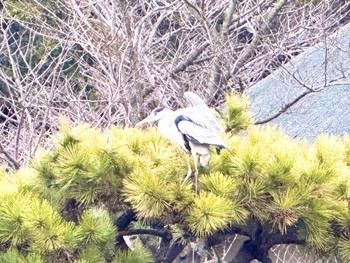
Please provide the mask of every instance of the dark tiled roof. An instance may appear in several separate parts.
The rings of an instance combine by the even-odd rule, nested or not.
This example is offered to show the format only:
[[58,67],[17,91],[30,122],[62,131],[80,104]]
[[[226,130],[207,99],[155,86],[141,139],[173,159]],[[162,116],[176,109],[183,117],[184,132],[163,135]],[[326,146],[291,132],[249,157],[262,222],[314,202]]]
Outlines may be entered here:
[[271,121],[283,128],[287,133],[293,137],[299,137],[311,139],[320,133],[341,134],[346,132],[350,132],[350,23],[336,33],[327,38],[327,41],[310,48],[271,74],[271,75],[250,88],[247,93],[251,101],[250,107],[257,121],[264,120],[278,113],[284,107],[310,89],[319,90],[307,94],[276,118]]

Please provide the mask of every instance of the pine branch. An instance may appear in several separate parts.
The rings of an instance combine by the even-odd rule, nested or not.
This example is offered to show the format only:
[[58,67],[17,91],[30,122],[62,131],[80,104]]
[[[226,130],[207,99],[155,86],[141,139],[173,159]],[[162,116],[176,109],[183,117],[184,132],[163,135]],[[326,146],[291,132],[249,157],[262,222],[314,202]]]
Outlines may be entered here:
[[186,247],[187,243],[184,243],[181,236],[174,241],[168,250],[168,254],[167,252],[164,262],[165,263],[169,263],[173,262],[176,258],[183,250]]
[[129,229],[131,230],[119,231],[117,235],[118,236],[124,236],[135,235],[139,235],[143,234],[155,236],[163,238],[166,237],[171,234],[169,231],[165,230],[146,229]]
[[128,209],[120,216],[116,219],[114,223],[117,227],[118,232],[119,231],[122,231],[126,229],[129,225],[131,222],[136,220],[136,216],[135,212],[132,209]]
[[269,226],[263,226],[257,223],[257,228],[252,238],[244,242],[235,257],[230,263],[248,263],[252,260],[256,259],[264,263],[271,263],[271,259],[269,257],[269,251],[271,247],[277,244],[293,244],[304,245],[306,241],[298,238],[297,233],[297,226],[292,226],[288,227],[286,234],[282,234],[277,231],[271,233],[264,228]]
[[[131,209],[128,209],[120,216],[116,219],[114,223],[116,226],[118,231],[123,232],[130,224],[132,222],[136,220],[136,216],[135,212]],[[123,235],[118,234],[115,238],[117,247],[126,249],[128,247],[123,237]]]
[[286,234],[282,234],[278,232],[272,233],[269,236],[268,234],[268,239],[266,243],[266,247],[269,249],[275,245],[280,244],[292,244],[303,245],[305,244],[305,240],[303,239],[299,239],[297,235],[297,229],[295,226],[291,226],[287,228],[287,232]]
[[248,225],[245,225],[231,224],[229,228],[224,231],[225,234],[237,234],[247,236],[249,237],[251,232],[251,231]]
[[[116,239],[119,243],[120,244],[120,240],[124,240],[123,236],[138,235],[149,235],[159,237],[161,238],[161,241],[160,246],[155,256],[155,263],[168,262],[173,262],[171,261],[164,261],[164,259],[169,252],[170,241],[172,240],[172,236],[171,232],[167,229],[162,230],[148,229],[129,229],[131,230],[119,231],[116,237]],[[127,248],[126,247],[125,241],[124,241],[125,246],[122,247],[123,248]]]

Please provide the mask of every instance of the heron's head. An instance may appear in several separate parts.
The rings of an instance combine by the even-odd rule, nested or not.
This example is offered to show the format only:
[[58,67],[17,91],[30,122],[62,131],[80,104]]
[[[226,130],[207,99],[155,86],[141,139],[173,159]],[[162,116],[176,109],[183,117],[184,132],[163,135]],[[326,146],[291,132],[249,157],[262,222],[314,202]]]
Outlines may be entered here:
[[136,126],[140,126],[146,123],[149,123],[156,122],[172,113],[173,113],[173,111],[167,108],[162,107],[158,107],[151,111],[150,115],[141,121],[136,124]]

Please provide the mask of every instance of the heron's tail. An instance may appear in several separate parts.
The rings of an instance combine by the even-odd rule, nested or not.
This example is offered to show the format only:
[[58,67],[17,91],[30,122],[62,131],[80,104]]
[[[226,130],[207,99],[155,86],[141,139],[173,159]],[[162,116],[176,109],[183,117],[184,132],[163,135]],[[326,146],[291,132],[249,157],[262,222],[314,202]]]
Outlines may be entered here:
[[215,147],[217,154],[220,154],[221,150],[224,149],[228,151],[231,155],[234,155],[232,151],[227,147],[225,146],[220,146],[222,145],[218,146],[215,146]]
[[218,154],[220,154],[221,150],[224,149],[228,149],[226,146],[222,145],[216,145],[215,147],[217,155]]

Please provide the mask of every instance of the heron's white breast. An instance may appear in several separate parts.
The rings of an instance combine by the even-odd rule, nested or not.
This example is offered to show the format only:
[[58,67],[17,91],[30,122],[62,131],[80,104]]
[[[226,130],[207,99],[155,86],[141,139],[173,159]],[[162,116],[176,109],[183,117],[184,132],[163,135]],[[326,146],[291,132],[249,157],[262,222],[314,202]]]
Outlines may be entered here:
[[171,114],[159,120],[158,125],[158,129],[161,134],[166,138],[174,145],[178,147],[179,147],[185,151],[187,151],[187,150],[184,145],[185,145],[184,138],[183,140],[183,135],[179,132],[175,124],[174,119],[174,114]]

